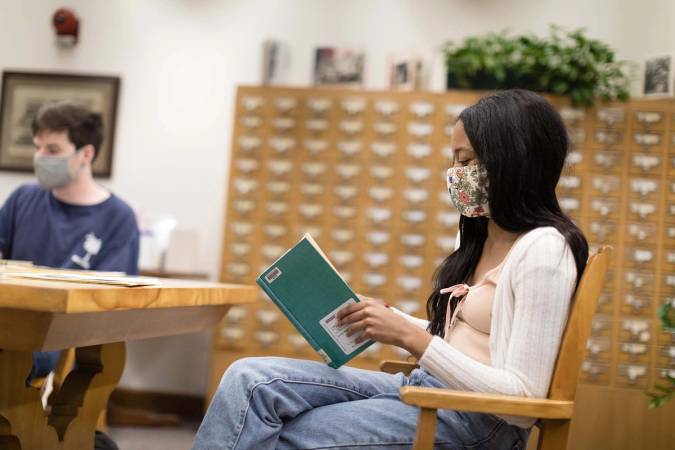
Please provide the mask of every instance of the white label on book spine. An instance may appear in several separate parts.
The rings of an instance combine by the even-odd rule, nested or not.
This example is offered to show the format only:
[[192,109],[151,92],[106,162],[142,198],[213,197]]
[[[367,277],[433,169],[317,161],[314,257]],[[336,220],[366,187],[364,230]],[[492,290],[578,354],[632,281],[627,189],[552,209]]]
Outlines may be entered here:
[[332,360],[329,356],[323,349],[319,349],[318,352],[318,353],[323,359],[326,363],[326,364],[330,364],[332,361]]
[[265,275],[265,280],[269,283],[271,283],[276,279],[282,274],[281,270],[277,267],[274,267],[269,273]]
[[337,326],[337,312],[341,309],[349,304],[357,302],[353,298],[349,298],[347,301],[320,320],[320,324],[326,331],[340,348],[344,354],[349,355],[360,347],[366,342],[356,343],[356,339],[360,336],[360,333],[350,336],[346,336],[350,325]]

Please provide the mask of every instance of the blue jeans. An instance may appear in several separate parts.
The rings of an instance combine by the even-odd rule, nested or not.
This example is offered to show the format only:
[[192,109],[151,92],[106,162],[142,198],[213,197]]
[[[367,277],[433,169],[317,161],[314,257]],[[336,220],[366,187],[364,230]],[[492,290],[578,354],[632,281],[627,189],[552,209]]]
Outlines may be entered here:
[[[419,409],[400,401],[399,390],[404,385],[432,387],[445,386],[423,369],[414,370],[408,378],[401,373],[395,375],[346,367],[336,370],[318,362],[272,357],[240,359],[231,365],[223,377],[193,443],[193,450],[227,449],[231,450],[302,449],[410,449],[414,440]],[[439,410],[436,435],[436,448],[452,449],[525,449],[529,431],[509,424],[494,415]]]

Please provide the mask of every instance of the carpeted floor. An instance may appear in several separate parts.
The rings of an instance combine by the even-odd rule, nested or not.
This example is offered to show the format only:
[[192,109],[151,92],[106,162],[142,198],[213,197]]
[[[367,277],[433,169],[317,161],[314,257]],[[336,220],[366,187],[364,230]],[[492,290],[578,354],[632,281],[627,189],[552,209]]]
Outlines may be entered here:
[[191,423],[178,427],[155,427],[151,428],[139,427],[110,427],[107,433],[117,444],[120,450],[190,450],[193,438],[198,428],[198,423]]

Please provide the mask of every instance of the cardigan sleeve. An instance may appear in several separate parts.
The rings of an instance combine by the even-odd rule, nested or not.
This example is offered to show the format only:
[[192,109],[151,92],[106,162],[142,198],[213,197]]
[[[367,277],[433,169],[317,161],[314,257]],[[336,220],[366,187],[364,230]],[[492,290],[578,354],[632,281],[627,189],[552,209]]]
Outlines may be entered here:
[[[504,367],[489,366],[476,361],[450,345],[438,336],[434,337],[419,361],[420,365],[453,389],[531,397],[546,397],[565,325],[576,281],[576,267],[573,254],[560,233],[548,233],[535,238],[509,272],[510,276],[506,281],[509,285],[514,301],[510,332],[497,338],[495,351],[505,352]],[[503,317],[493,317],[492,320],[510,320]]]
[[393,307],[389,308],[395,313],[400,316],[417,326],[426,330],[429,324],[429,321],[422,319],[418,318],[403,312]]

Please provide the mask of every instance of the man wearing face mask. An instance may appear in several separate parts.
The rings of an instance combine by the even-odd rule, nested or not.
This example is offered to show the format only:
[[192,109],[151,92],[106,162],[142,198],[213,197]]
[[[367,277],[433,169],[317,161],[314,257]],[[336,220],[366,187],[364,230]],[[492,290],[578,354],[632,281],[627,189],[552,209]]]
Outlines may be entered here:
[[[128,274],[138,274],[139,232],[134,213],[125,202],[94,181],[92,173],[92,166],[102,142],[102,121],[100,115],[80,106],[67,102],[56,102],[42,105],[32,123],[33,140],[35,145],[34,166],[38,184],[27,184],[15,189],[0,210],[0,257],[17,260],[27,260],[39,265],[59,268],[124,272]],[[37,376],[45,376],[55,368],[59,352],[34,353],[34,364],[29,380]]]

